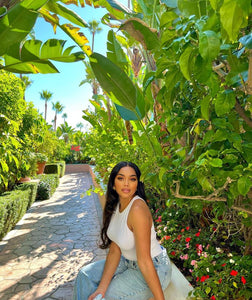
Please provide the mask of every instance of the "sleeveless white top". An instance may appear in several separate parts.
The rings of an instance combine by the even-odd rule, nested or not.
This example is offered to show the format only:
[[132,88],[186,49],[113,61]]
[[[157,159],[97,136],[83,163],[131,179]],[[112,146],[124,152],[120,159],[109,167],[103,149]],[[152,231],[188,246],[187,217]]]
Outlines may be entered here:
[[[128,215],[131,207],[133,203],[136,199],[141,199],[143,202],[144,200],[138,196],[134,196],[126,208],[120,214],[119,209],[119,202],[112,216],[107,232],[109,239],[114,242],[120,247],[122,255],[127,259],[137,261],[134,236],[133,232],[129,228],[127,224]],[[152,224],[151,231],[151,256],[152,258],[160,254],[162,251],[161,247],[156,238],[156,233],[154,228],[154,224]]]

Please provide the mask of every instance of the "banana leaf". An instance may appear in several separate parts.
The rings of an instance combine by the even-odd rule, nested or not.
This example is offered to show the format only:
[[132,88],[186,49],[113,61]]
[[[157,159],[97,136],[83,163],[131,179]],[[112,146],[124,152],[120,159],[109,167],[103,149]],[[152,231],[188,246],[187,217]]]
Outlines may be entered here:
[[50,39],[43,44],[38,40],[29,40],[24,43],[20,52],[20,44],[18,43],[12,46],[8,54],[4,55],[5,66],[0,66],[0,68],[13,72],[18,73],[58,73],[57,68],[52,64],[50,60],[58,61],[63,62],[73,62],[85,59],[84,52],[80,52],[70,53],[74,47],[69,47],[64,50],[64,45],[66,41],[62,40]]
[[126,74],[126,73],[111,61],[107,58],[102,55],[97,53],[93,53],[90,57],[90,64],[96,77],[100,84],[103,89],[110,95],[114,95],[116,99],[116,104],[123,106],[128,109],[133,111],[136,109],[137,99],[137,90],[130,78]]

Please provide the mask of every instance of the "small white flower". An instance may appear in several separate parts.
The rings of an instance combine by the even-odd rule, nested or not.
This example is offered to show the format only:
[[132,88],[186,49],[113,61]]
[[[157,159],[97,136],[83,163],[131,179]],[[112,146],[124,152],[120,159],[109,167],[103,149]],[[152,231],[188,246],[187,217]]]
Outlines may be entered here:
[[206,271],[209,272],[209,268],[206,268]]
[[234,263],[236,262],[232,259],[228,260],[231,262],[229,263]]
[[233,257],[232,253],[228,253],[227,256],[229,257]]
[[219,253],[223,252],[222,251],[222,249],[217,247],[216,246],[216,251]]

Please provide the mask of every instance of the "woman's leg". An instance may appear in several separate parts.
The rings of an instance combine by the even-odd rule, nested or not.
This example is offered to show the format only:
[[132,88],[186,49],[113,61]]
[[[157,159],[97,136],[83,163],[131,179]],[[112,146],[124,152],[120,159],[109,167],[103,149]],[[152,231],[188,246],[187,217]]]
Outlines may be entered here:
[[[82,268],[79,272],[76,278],[74,288],[74,293],[73,300],[87,300],[88,298],[97,288],[101,279],[103,273],[105,262],[105,260],[101,260],[87,265]],[[120,273],[125,271],[126,268],[123,257],[120,261],[114,276],[114,277]]]
[[74,288],[74,295],[73,299],[76,300],[87,300],[89,296],[90,295],[95,291],[101,279],[102,274],[104,268],[105,260],[101,260],[87,265],[80,269],[80,270],[76,278]]
[[[125,260],[125,265],[127,269],[123,272],[113,278],[107,291],[105,297],[106,300],[144,300],[151,299],[153,296],[136,262]],[[171,266],[170,261],[165,252],[157,257],[153,259],[153,262],[160,280],[161,285],[163,290],[167,287],[170,281],[171,277]]]

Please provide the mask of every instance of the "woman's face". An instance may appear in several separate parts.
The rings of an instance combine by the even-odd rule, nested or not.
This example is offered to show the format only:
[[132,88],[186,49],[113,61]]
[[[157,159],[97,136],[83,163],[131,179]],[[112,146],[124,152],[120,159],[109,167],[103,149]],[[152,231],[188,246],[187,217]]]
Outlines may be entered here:
[[115,178],[114,184],[114,188],[119,196],[120,201],[121,200],[131,200],[134,196],[136,192],[138,184],[138,181],[136,173],[134,169],[128,166],[124,166],[126,167],[121,168]]

